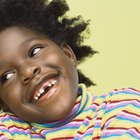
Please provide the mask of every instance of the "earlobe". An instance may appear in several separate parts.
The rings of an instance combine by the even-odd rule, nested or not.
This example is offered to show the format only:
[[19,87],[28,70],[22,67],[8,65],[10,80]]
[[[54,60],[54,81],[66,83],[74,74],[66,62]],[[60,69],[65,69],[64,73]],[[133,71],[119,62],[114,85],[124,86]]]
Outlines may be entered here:
[[75,66],[77,65],[77,59],[73,51],[69,45],[65,43],[61,44],[63,45],[62,48],[64,52],[70,59]]

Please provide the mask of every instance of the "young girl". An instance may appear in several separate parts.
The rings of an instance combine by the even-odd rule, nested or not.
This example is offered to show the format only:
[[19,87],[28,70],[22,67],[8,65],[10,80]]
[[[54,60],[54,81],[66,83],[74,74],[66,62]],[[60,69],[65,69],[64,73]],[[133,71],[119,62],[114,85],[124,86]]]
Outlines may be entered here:
[[95,85],[92,81],[84,75],[75,67],[80,63],[88,56],[90,56],[96,53],[90,46],[82,45],[84,37],[80,34],[88,27],[88,22],[84,22],[81,17],[69,18],[63,15],[69,10],[68,6],[64,0],[54,0],[50,2],[46,0],[1,0],[0,3],[0,83],[0,103],[1,107],[0,118],[0,140],[7,140],[11,139],[18,140],[39,140],[43,139],[50,140],[97,140],[101,139],[106,140],[110,139],[117,140],[135,139],[136,140],[140,139],[140,92],[131,88],[127,89],[118,90],[111,92],[107,95],[103,95],[99,97],[94,96],[90,91],[87,91],[86,86]]

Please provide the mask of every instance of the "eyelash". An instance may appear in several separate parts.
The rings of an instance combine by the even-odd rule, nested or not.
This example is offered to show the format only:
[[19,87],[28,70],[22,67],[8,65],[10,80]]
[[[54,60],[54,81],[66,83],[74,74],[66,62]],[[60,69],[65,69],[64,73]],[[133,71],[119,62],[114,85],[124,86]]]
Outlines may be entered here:
[[[14,72],[7,72],[3,74],[2,75],[0,78],[0,83],[3,84],[8,80],[14,75]],[[8,75],[9,73],[9,77]]]
[[[29,51],[28,56],[31,57],[35,56],[42,48],[44,48],[45,46],[39,44],[39,45],[36,45],[32,47]],[[36,52],[33,51],[37,50]],[[38,49],[38,50],[37,49]]]

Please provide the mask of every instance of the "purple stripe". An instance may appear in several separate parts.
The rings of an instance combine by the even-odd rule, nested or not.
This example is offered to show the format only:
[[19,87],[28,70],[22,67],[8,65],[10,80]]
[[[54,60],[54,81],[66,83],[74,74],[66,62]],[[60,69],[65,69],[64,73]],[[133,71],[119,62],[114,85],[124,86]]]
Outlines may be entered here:
[[[66,125],[56,128],[55,128],[51,130],[42,130],[41,133],[42,135],[46,135],[44,134],[57,131],[61,131],[62,130],[63,132],[63,129],[69,129],[76,127],[80,127],[81,123],[84,123],[82,122],[76,122],[72,124],[71,123],[66,126]],[[67,131],[68,130],[66,130],[66,131]]]
[[122,101],[115,103],[108,104],[108,108],[106,109],[110,110],[117,107],[117,106],[122,105],[120,106],[125,106],[132,103],[132,102],[136,104],[138,106],[140,106],[140,103],[138,101],[134,100],[130,101]]
[[132,128],[127,130],[121,129],[115,129],[114,127],[114,130],[110,130],[110,129],[105,131],[104,136],[106,136],[115,134],[118,135],[116,134],[121,135],[129,132],[135,136],[140,137],[140,135],[136,130]]
[[106,123],[104,127],[104,128],[108,127],[108,126],[112,121],[113,119],[114,121],[114,117],[110,119],[109,119]]
[[117,116],[119,116],[123,118],[128,118],[136,121],[140,121],[140,118],[139,117],[132,114],[127,114],[129,113],[122,112],[122,113]]
[[8,138],[3,135],[4,136],[0,136],[0,140],[8,140]]
[[89,129],[82,134],[77,133],[77,134],[75,138],[78,139],[76,138],[81,139],[79,138],[84,137],[84,135],[87,135],[93,133],[93,128],[91,128]]
[[29,129],[25,130],[21,128],[11,127],[13,128],[8,129],[11,131],[9,132],[15,133],[22,132],[24,135],[25,133],[28,134],[30,133]]
[[3,131],[10,131],[4,126],[0,126],[0,130]]

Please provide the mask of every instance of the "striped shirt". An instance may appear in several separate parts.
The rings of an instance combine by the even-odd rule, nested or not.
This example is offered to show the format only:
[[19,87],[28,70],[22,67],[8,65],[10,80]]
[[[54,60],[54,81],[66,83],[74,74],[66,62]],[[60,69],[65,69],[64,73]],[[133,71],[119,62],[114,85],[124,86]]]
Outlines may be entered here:
[[85,85],[81,84],[79,86],[79,95],[77,99],[74,107],[69,116],[68,116],[62,120],[56,122],[50,123],[39,124],[35,123],[29,123],[25,122],[19,118],[14,115],[13,114],[1,111],[0,114],[0,140],[31,140],[29,139],[36,140],[93,140],[100,140],[98,139],[105,140],[140,140],[140,91],[130,88],[118,90],[115,90],[107,94],[100,96],[94,96],[91,92],[86,89]]

